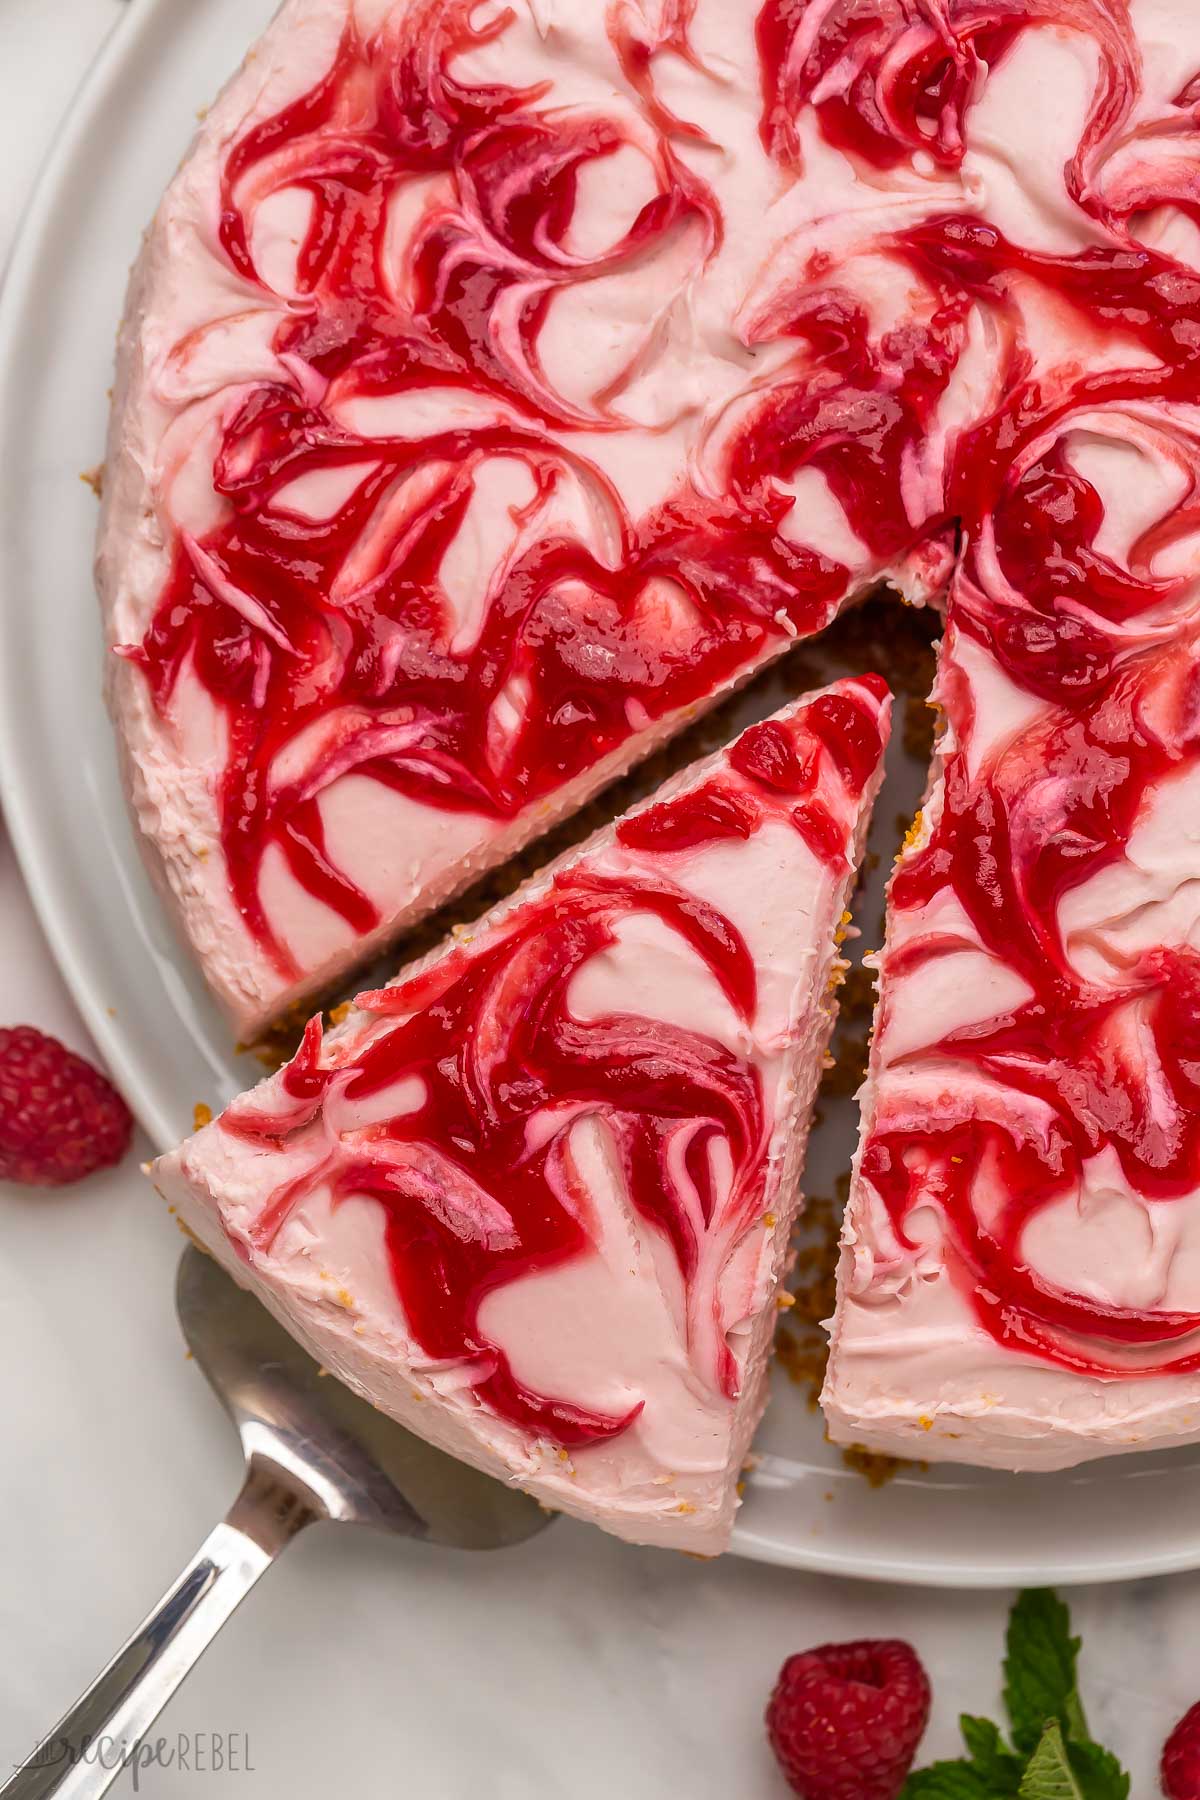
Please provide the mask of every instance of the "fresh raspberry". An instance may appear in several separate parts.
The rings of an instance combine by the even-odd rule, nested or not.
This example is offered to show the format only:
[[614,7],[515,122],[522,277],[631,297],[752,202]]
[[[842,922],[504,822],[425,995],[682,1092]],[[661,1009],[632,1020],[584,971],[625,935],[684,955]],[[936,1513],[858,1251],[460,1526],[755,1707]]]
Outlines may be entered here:
[[1200,1800],[1200,1701],[1183,1716],[1166,1741],[1161,1762],[1161,1788],[1168,1800]]
[[782,1668],[766,1712],[768,1737],[792,1789],[806,1800],[895,1800],[906,1778],[928,1720],[931,1696],[927,1675],[912,1646],[896,1639],[824,1645],[789,1658]]
[[54,1039],[28,1025],[0,1030],[0,1180],[47,1186],[71,1184],[99,1168],[118,1163],[129,1147],[134,1122],[123,1100],[102,1073]]

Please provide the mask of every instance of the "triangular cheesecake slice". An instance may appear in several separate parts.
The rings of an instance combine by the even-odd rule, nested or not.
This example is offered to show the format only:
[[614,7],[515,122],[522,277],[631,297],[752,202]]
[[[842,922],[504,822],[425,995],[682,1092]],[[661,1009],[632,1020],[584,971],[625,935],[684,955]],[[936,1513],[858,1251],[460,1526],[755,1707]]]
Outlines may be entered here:
[[890,704],[882,681],[871,676],[837,683],[764,721],[558,863],[386,989],[360,995],[350,1016],[327,1034],[314,1018],[293,1061],[154,1167],[154,1180],[185,1222],[333,1373],[430,1441],[626,1538],[716,1553],[728,1542],[740,1469],[764,1400],[764,1380],[808,1121],[830,1028],[839,927],[880,772]]

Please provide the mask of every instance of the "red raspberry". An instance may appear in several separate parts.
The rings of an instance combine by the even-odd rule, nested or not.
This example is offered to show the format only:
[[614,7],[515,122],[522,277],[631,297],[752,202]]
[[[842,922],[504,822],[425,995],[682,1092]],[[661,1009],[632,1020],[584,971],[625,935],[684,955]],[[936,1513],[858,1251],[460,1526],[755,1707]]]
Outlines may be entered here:
[[54,1039],[29,1026],[0,1029],[0,1180],[47,1186],[70,1184],[99,1168],[118,1163],[129,1147],[134,1122],[124,1102],[102,1073]]
[[791,1786],[805,1800],[895,1800],[906,1778],[928,1720],[931,1696],[927,1675],[912,1646],[897,1640],[864,1641],[824,1645],[789,1658],[782,1668],[765,1714],[770,1742]]
[[1200,1800],[1200,1701],[1182,1717],[1167,1739],[1161,1761],[1161,1788],[1168,1800]]

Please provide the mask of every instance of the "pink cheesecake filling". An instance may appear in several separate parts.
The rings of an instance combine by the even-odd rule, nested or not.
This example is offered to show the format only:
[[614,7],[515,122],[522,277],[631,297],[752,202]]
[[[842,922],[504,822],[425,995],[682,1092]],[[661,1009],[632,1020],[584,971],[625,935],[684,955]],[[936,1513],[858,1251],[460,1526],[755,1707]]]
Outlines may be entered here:
[[314,1019],[293,1062],[154,1168],[156,1182],[190,1225],[333,1371],[420,1433],[627,1537],[721,1549],[729,1533],[741,1461],[758,1415],[807,1122],[832,1018],[836,939],[880,766],[889,710],[883,683],[871,677],[840,683],[750,729],[728,750],[682,777],[669,794],[605,831],[455,942],[385,989],[360,995],[348,1021],[327,1036]]

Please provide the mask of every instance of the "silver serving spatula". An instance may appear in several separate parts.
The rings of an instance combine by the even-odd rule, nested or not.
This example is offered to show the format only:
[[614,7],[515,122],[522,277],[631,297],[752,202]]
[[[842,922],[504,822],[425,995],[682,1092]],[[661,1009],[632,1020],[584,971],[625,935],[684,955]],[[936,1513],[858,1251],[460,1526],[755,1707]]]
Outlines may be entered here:
[[298,1532],[313,1521],[372,1526],[446,1547],[487,1550],[517,1544],[543,1529],[550,1518],[535,1502],[428,1446],[322,1372],[255,1299],[240,1287],[208,1255],[189,1247],[179,1265],[176,1294],[178,1315],[191,1352],[239,1430],[246,1459],[246,1479],[233,1505],[177,1581],[96,1680],[0,1791],[0,1800],[98,1800],[122,1771],[121,1744],[129,1755],[239,1602]]

